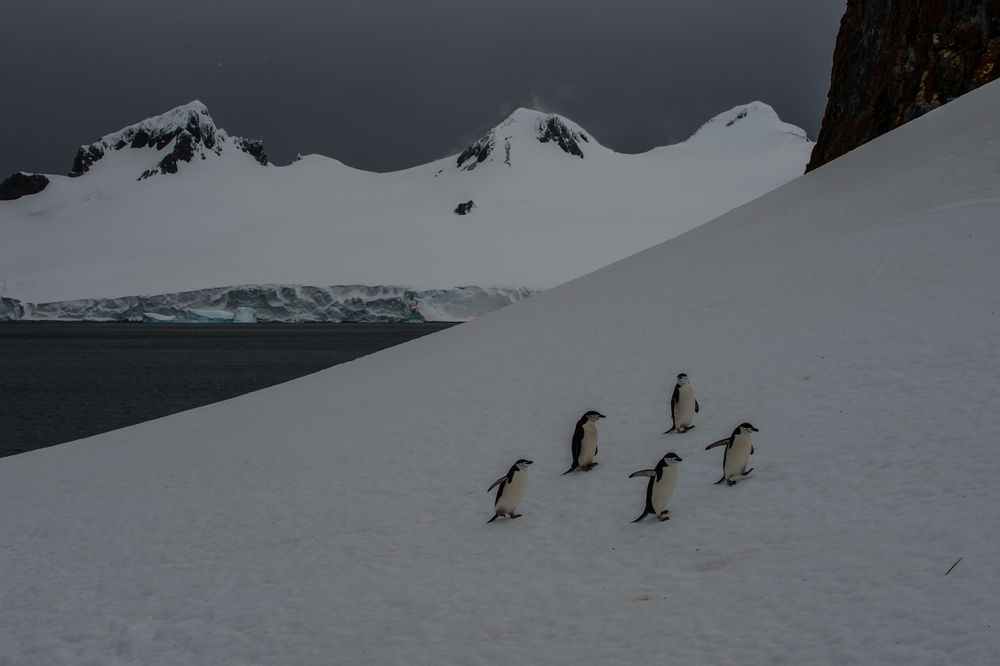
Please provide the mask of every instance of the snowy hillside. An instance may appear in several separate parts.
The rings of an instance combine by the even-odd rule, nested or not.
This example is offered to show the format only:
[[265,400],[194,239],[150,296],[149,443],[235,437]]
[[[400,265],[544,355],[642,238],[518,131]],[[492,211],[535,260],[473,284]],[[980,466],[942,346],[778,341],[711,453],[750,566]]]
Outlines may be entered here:
[[[331,158],[309,155],[285,167],[261,166],[262,150],[248,152],[249,140],[232,138],[216,126],[201,103],[194,103],[115,133],[81,149],[73,169],[80,177],[51,176],[43,192],[0,203],[0,295],[34,303],[163,294],[240,285],[405,285],[415,288],[448,288],[466,285],[548,288],[674,236],[800,175],[812,146],[801,130],[781,122],[769,106],[757,102],[723,113],[686,142],[637,155],[615,154],[568,118],[520,109],[457,155],[400,172],[381,174],[355,170]],[[458,205],[475,202],[467,216],[454,213]]]
[[[94,438],[0,460],[0,531],[4,536],[0,646],[6,664],[492,664],[496,663],[859,664],[988,664],[1000,653],[1000,540],[997,536],[1000,339],[1000,182],[998,178],[1000,84],[990,84],[688,234],[477,320],[284,385]],[[672,449],[683,458],[669,522],[629,523],[642,510],[644,480],[626,478]],[[722,452],[703,448],[745,419],[757,426],[752,476],[731,488],[718,485]],[[493,509],[485,489],[519,457],[533,458],[521,518],[485,524]],[[597,469],[565,476],[572,423],[588,408],[602,411]],[[693,432],[662,437],[673,376],[687,371],[701,406]]]

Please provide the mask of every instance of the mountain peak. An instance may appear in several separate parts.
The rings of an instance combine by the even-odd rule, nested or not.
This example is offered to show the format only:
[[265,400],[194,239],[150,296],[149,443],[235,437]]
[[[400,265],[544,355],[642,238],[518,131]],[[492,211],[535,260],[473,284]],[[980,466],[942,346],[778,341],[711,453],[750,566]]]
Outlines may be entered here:
[[717,115],[707,121],[695,132],[694,136],[719,133],[717,132],[747,130],[751,128],[771,128],[799,135],[806,141],[806,133],[800,128],[782,121],[772,106],[760,101],[753,101],[747,104],[739,105]]
[[520,107],[512,112],[508,117],[469,146],[457,158],[457,168],[467,171],[472,171],[483,162],[493,161],[498,140],[502,142],[503,150],[503,165],[511,166],[512,147],[521,142],[546,144],[553,143],[570,156],[584,158],[583,144],[589,143],[590,139],[585,131],[575,123],[557,114]]
[[74,160],[70,176],[77,177],[87,173],[94,164],[105,157],[109,152],[130,149],[152,149],[159,151],[171,148],[156,164],[138,176],[139,180],[161,173],[177,173],[179,161],[189,162],[196,156],[206,159],[210,154],[221,155],[227,144],[251,156],[262,165],[268,165],[261,141],[228,136],[225,131],[217,127],[205,104],[197,99],[187,103],[104,136],[98,142],[81,146]]

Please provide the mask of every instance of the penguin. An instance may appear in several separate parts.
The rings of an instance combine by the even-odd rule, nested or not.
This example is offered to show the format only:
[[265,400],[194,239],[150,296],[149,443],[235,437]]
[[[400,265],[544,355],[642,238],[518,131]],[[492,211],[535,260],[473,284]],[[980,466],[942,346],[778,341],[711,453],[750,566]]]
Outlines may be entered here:
[[700,412],[700,406],[694,396],[693,390],[685,373],[679,373],[677,377],[677,381],[671,397],[670,406],[672,426],[665,434],[675,431],[683,433],[695,427],[691,424],[694,414]]
[[598,450],[597,444],[598,440],[596,421],[607,417],[599,412],[591,410],[585,413],[576,424],[572,439],[571,449],[573,458],[571,467],[561,475],[567,474],[578,468],[584,471],[588,471],[598,464],[593,460]]
[[512,519],[522,516],[514,511],[523,497],[526,480],[526,467],[534,462],[526,459],[519,459],[512,465],[507,474],[499,478],[488,488],[487,492],[498,486],[495,501],[495,515],[486,523],[491,523],[499,517],[505,515]]
[[728,438],[721,439],[707,446],[705,451],[715,447],[725,445],[725,450],[723,464],[724,472],[722,477],[716,484],[724,482],[731,486],[735,484],[733,477],[750,475],[754,468],[745,468],[749,458],[755,451],[751,441],[751,432],[759,432],[759,430],[747,421],[738,426]]
[[669,452],[661,458],[653,469],[646,469],[637,471],[629,475],[629,478],[644,476],[649,477],[646,490],[644,512],[632,523],[641,521],[649,514],[654,514],[661,522],[670,519],[666,507],[675,489],[677,479],[678,463],[683,460],[673,452]]

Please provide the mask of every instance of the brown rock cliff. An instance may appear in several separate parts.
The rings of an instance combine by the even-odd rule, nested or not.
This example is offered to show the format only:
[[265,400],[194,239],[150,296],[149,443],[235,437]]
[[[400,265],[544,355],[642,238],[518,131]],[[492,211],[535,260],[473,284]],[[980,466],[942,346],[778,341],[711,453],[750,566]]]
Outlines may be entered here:
[[807,172],[947,102],[1000,76],[1000,0],[848,0],[836,44],[828,102],[818,139],[807,167]]

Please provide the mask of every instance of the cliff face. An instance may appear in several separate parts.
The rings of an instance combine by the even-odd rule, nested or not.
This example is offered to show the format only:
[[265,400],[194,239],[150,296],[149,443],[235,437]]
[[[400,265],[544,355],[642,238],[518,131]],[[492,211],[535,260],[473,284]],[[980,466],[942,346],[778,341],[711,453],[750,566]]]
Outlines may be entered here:
[[819,136],[806,171],[812,170],[868,141],[1000,76],[1000,0],[848,0],[836,44],[828,102]]

